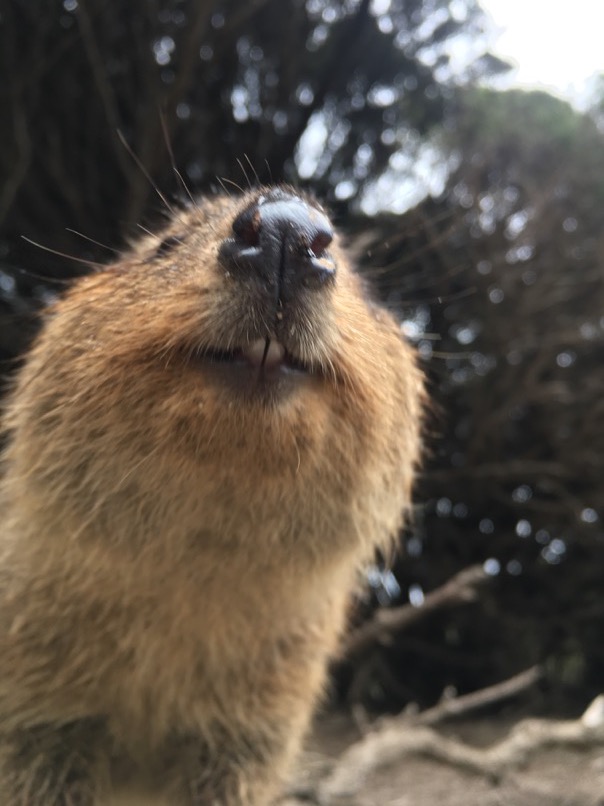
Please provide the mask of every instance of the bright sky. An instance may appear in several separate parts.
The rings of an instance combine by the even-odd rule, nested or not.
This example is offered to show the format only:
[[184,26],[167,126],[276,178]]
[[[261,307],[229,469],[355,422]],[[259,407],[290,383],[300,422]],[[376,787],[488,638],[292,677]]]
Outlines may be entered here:
[[514,84],[531,87],[541,86],[575,100],[585,93],[585,82],[595,74],[604,71],[604,0],[573,0],[569,3],[556,0],[479,0],[480,4],[492,17],[502,32],[492,51],[517,64],[517,70],[512,76]]

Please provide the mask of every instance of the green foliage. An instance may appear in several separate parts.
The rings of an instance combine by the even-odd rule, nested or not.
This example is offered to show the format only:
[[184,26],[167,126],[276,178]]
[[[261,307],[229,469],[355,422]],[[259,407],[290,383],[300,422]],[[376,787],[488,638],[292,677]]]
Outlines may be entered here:
[[[535,662],[547,662],[555,687],[597,693],[604,667],[604,654],[596,637],[604,627],[604,611],[598,603],[604,548],[602,536],[604,449],[604,379],[600,368],[604,337],[604,213],[601,194],[604,177],[604,138],[590,115],[579,114],[564,102],[540,92],[470,90],[463,94],[440,142],[452,168],[442,197],[428,200],[400,219],[384,220],[379,242],[372,246],[373,258],[388,267],[380,283],[393,302],[417,300],[406,312],[431,379],[437,414],[431,428],[437,434],[418,498],[428,502],[408,543],[412,554],[396,568],[401,583],[432,589],[468,564],[483,563],[493,572],[494,597],[483,607],[446,615],[432,623],[428,645],[451,653],[441,670],[440,686],[450,681],[463,688],[476,684],[476,677],[493,682]],[[419,678],[438,676],[437,664],[419,662]],[[470,675],[462,660],[472,653],[478,665]],[[400,662],[405,640],[393,650],[393,662]],[[403,656],[406,667],[418,667],[418,658]]]

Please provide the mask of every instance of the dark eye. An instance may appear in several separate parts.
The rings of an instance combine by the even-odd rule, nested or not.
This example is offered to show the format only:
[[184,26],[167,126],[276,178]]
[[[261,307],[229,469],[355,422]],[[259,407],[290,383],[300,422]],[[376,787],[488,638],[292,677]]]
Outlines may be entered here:
[[162,257],[168,254],[177,247],[183,244],[184,238],[176,235],[172,235],[165,238],[158,246],[155,253],[155,257]]

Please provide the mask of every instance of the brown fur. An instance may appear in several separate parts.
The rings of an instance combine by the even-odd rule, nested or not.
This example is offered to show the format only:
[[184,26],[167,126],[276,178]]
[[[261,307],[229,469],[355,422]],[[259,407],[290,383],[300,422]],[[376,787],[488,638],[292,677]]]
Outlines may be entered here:
[[78,282],[53,309],[17,380],[3,421],[8,438],[0,496],[0,805],[5,806],[90,806],[108,803],[150,803],[155,795],[176,806],[266,806],[274,796],[302,737],[344,623],[346,605],[360,566],[397,534],[409,497],[419,444],[421,380],[394,319],[371,303],[337,242],[329,249],[339,268],[333,287],[305,293],[276,319],[281,335],[316,372],[256,394],[225,381],[202,352],[249,342],[266,326],[256,300],[259,280],[232,277],[217,260],[219,243],[230,235],[232,220],[257,194],[237,199],[215,198],[174,216],[166,231],[142,241],[122,261]]

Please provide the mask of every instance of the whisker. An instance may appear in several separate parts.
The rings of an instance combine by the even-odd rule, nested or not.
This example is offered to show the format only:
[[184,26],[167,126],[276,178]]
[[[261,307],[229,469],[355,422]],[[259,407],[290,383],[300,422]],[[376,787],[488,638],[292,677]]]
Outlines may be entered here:
[[121,254],[120,250],[103,243],[88,236],[72,228],[66,227],[66,231],[72,233],[85,240],[112,252],[118,255]]
[[267,169],[270,182],[272,185],[274,182],[272,172],[268,159],[264,158],[266,159],[264,161]]
[[39,274],[27,268],[19,267],[15,267],[13,270],[7,273],[11,275],[14,274],[19,274],[29,278],[33,278],[51,286],[57,285],[62,286],[67,286],[72,284],[73,280],[72,278],[61,278]]
[[259,186],[262,184],[259,178],[258,174],[249,157],[247,154],[244,154],[244,157],[251,169],[255,178],[257,186]]
[[137,223],[137,227],[139,228],[148,235],[153,237],[157,237],[156,233],[154,233],[149,229],[143,225],[139,223]]
[[173,216],[177,216],[177,211],[168,201],[166,197],[159,188],[139,158],[128,143],[121,131],[118,128],[117,134],[122,144],[126,149],[136,164],[150,184],[167,209]]
[[248,187],[248,189],[252,190],[252,185],[242,162],[238,157],[236,161],[245,177]]
[[245,192],[243,188],[238,184],[232,180],[227,178],[223,178],[217,177],[217,180],[221,185],[227,194],[230,195],[224,184],[225,182],[235,187],[238,192],[243,193]]
[[169,133],[167,129],[165,116],[161,110],[159,112],[162,130],[166,147],[170,160],[171,166],[173,171],[191,202],[194,207],[198,207],[197,203],[177,166],[170,140]]
[[65,253],[39,243],[31,239],[24,235],[21,235],[21,238],[31,244],[43,250],[61,257],[81,263],[99,269],[104,265],[96,261],[89,260]]

